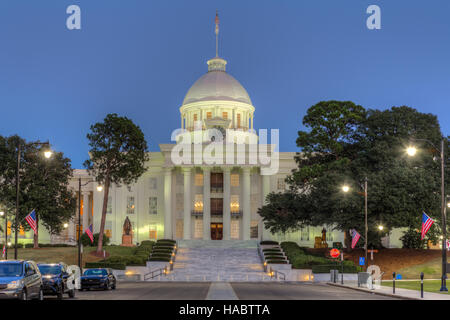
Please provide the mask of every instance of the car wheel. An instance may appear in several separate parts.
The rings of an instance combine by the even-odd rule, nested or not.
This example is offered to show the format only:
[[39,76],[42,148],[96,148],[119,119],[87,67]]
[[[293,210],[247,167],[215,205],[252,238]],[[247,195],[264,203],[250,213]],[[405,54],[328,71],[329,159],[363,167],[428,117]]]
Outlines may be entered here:
[[113,290],[117,289],[116,288],[116,283],[115,281],[112,287]]
[[74,298],[75,296],[75,290],[73,289],[69,291],[69,296],[70,298]]
[[61,286],[58,291],[57,294],[57,299],[59,300],[63,299],[64,288]]
[[23,301],[29,300],[28,299],[28,297],[26,289],[24,288],[21,294],[20,300],[21,299]]
[[108,280],[105,285],[104,290],[109,290],[110,287],[109,282]]
[[41,287],[40,289],[38,297],[38,300],[43,301],[44,299],[43,289]]

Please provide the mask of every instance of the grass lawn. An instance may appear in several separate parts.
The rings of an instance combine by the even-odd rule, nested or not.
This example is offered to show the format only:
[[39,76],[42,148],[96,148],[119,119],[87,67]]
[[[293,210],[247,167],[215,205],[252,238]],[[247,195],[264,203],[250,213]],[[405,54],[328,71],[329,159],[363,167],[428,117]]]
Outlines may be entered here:
[[[441,281],[439,280],[424,280],[424,291],[429,292],[436,293],[440,293]],[[411,280],[413,281],[396,281],[396,288],[402,288],[407,289],[416,290],[420,291],[420,280],[414,281],[416,280]],[[392,281],[383,281],[382,284],[384,286],[392,287]],[[442,292],[442,294],[448,294],[448,292]]]
[[416,279],[420,278],[420,273],[423,272],[424,274],[424,279],[437,279],[441,278],[442,262],[442,258],[435,258],[425,263],[412,266],[403,268],[397,271],[397,274],[401,274],[403,279]]
[[[70,265],[78,263],[78,251],[77,247],[61,247],[57,248],[44,248],[34,249],[32,248],[18,249],[18,259],[32,260],[38,263],[51,263],[64,262]],[[126,256],[133,255],[136,249],[135,247],[107,246],[103,248],[108,252],[110,256]],[[83,250],[82,263],[89,262],[95,262],[103,259],[88,254],[96,249],[96,247],[84,247]],[[11,259],[14,255],[14,249],[8,249],[8,258]]]

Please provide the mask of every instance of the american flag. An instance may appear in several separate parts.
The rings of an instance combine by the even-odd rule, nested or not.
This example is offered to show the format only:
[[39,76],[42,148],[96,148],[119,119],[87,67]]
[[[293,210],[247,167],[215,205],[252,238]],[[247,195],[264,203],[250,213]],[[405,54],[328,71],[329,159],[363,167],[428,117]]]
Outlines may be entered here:
[[354,229],[353,228],[351,232],[352,234],[352,241],[351,248],[354,249],[356,245],[360,238],[360,234]]
[[5,258],[6,254],[6,245],[4,245],[2,251],[2,258]]
[[86,229],[85,232],[87,234],[91,241],[92,244],[94,240],[93,237],[93,227],[92,223],[89,227],[89,228]]
[[423,212],[422,221],[421,239],[423,240],[426,234],[427,233],[431,226],[434,222],[434,220],[430,218],[427,214]]
[[25,219],[33,230],[34,230],[34,234],[37,234],[37,229],[36,216],[35,209],[33,209],[30,213],[30,214],[25,217]]

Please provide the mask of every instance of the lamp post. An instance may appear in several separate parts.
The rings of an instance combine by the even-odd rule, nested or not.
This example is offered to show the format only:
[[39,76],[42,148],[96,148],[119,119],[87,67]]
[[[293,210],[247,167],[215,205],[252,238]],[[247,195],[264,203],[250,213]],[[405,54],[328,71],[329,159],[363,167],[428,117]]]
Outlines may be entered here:
[[7,225],[7,217],[6,212],[2,211],[0,211],[0,216],[4,216],[5,220],[5,230],[4,228],[5,238],[4,246],[5,248],[5,260],[7,260],[7,251],[8,253],[7,244],[7,228],[8,230]]
[[[78,265],[81,271],[82,258],[81,251],[81,223],[81,187],[84,186],[88,185],[89,183],[94,182],[94,180],[90,180],[86,182],[83,184],[81,182],[81,176],[78,180],[79,184],[77,185],[79,186],[78,191],[78,227],[77,234],[78,242],[77,240],[78,250]],[[99,192],[102,191],[102,186],[97,186],[97,189]],[[85,214],[85,212],[82,213]]]
[[[19,141],[17,148],[17,161],[16,184],[16,202],[15,223],[14,230],[15,234],[14,257],[15,260],[17,260],[17,248],[18,236],[19,214],[19,199],[20,177],[20,164],[22,147]],[[50,150],[50,146],[49,142],[42,142],[36,141],[38,142],[32,142],[25,145],[28,146],[32,146],[36,145],[43,146],[47,146],[48,148],[44,153],[45,158],[49,159],[52,155],[52,152]]]
[[[367,269],[368,260],[367,262],[368,253],[368,180],[366,176],[364,179],[364,187],[363,185],[364,191],[364,204],[365,224],[365,243],[364,247],[365,253],[365,268]],[[350,191],[350,187],[346,185],[342,186],[342,190],[346,193]]]
[[[426,139],[417,139],[411,138],[411,140],[416,141],[423,141],[427,143],[432,146],[435,150],[439,152],[440,156],[441,168],[441,207],[442,229],[442,271],[441,286],[440,291],[448,291],[446,284],[447,263],[446,242],[447,237],[446,230],[446,212],[445,189],[445,169],[444,146],[445,140],[443,137],[441,140],[441,147],[439,148],[435,146],[432,142]],[[409,146],[406,151],[409,156],[415,156],[418,150],[413,146]]]

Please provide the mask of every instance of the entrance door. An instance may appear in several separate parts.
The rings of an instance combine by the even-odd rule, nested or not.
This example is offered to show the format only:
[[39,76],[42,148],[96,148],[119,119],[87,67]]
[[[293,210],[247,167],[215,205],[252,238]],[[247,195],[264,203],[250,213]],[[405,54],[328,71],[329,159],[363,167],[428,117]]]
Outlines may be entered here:
[[221,223],[211,223],[211,239],[214,240],[222,240],[223,238],[223,224]]

